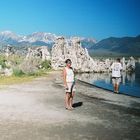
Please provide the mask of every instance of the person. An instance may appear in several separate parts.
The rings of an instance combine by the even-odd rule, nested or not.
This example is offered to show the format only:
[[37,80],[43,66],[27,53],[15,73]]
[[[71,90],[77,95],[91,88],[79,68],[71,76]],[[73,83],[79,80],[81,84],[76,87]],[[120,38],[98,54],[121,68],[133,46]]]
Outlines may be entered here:
[[75,92],[75,82],[74,78],[75,80],[74,76],[74,72],[71,66],[71,62],[72,63],[70,59],[68,59],[64,62],[66,63],[66,67],[64,68],[63,73],[64,85],[66,94],[65,95],[65,108],[69,110],[73,109],[72,104],[73,106],[73,99]]
[[119,93],[119,87],[121,80],[121,74],[122,66],[120,62],[120,58],[117,58],[115,62],[113,62],[112,66],[111,64],[112,76],[112,81],[114,89],[115,94],[116,93]]

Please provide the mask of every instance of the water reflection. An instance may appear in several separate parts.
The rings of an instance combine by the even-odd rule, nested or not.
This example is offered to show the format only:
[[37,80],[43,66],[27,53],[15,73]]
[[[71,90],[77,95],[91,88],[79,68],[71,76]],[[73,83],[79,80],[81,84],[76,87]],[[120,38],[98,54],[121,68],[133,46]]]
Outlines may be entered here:
[[[107,84],[111,83],[112,82],[111,79],[111,73],[84,73],[82,74],[77,74],[76,77],[81,80],[88,82],[93,83],[96,81],[103,81]],[[124,85],[128,82],[132,83],[133,84],[135,80],[135,73],[132,73],[122,72],[122,84]]]
[[[122,72],[122,81],[120,85],[120,92],[124,94],[128,94],[128,95],[140,97],[140,88],[139,77],[140,75],[139,75],[136,73],[135,72],[131,73],[126,72]],[[82,73],[84,74],[80,74],[76,75],[77,78],[83,81],[90,83],[99,87],[100,87],[111,90],[113,91],[113,87],[111,77],[111,73]]]
[[135,73],[133,72],[134,73],[129,73],[123,72],[122,75],[122,84],[125,85],[129,82],[132,86],[135,81]]
[[[135,72],[132,73],[128,72],[122,72],[122,81],[120,85],[120,92],[126,94],[130,94],[128,95],[140,97],[140,63],[136,63],[136,67]],[[76,75],[77,78],[82,80],[84,81],[100,87],[108,89],[113,91],[113,89],[111,77],[111,73],[82,73],[84,74],[80,74]]]

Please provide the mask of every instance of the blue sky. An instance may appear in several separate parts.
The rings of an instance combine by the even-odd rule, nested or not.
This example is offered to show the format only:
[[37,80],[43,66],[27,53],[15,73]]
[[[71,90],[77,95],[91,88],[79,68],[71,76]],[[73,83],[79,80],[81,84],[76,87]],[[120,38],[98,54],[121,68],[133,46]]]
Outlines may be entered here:
[[40,31],[43,32],[49,32],[54,33],[58,35],[71,36],[75,36],[92,37],[98,40],[112,36],[116,37],[131,36],[135,36],[140,34],[140,0],[0,0],[0,31],[9,30],[21,35],[25,35]]

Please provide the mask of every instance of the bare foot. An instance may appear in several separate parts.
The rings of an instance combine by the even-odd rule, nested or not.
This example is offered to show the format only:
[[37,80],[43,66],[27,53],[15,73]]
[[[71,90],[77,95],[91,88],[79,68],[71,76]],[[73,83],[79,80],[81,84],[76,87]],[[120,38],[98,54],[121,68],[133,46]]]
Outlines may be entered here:
[[70,109],[74,109],[71,105]]
[[66,110],[71,110],[71,107],[65,107]]

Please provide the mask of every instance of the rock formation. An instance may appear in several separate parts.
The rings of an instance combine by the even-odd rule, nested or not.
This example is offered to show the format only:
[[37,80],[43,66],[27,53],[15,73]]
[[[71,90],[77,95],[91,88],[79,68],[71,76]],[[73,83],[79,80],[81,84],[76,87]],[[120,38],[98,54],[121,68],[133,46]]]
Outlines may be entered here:
[[[52,68],[56,70],[61,69],[65,66],[65,60],[69,58],[72,62],[72,67],[78,72],[108,72],[112,63],[115,60],[106,59],[100,60],[96,60],[90,57],[86,48],[82,48],[80,41],[80,39],[76,37],[72,38],[70,39],[72,40],[67,40],[63,37],[59,37],[55,42],[55,43],[52,48],[51,55],[52,55],[51,60],[51,62]],[[121,63],[122,61],[123,71],[125,71],[131,68],[130,67],[134,69],[135,67],[135,62],[134,58],[131,57],[127,64],[126,65],[125,58],[122,58]]]
[[[47,60],[51,60],[51,65],[52,69],[57,70],[62,69],[65,65],[65,60],[67,59],[71,59],[73,69],[77,72],[110,72],[110,68],[111,64],[116,60],[110,59],[93,59],[89,54],[87,49],[82,47],[81,44],[80,39],[76,37],[74,37],[70,39],[66,39],[63,37],[58,37],[55,42],[55,43],[52,48],[51,53],[48,51],[48,47],[46,46],[28,48],[28,51],[26,57],[22,63],[18,64],[17,63],[9,60],[4,62],[1,62],[0,67],[0,73],[6,75],[10,75],[13,73],[12,70],[15,67],[17,67],[25,73],[33,73],[38,70],[42,68],[42,61]],[[123,57],[121,61],[123,67],[123,71],[131,71],[135,70],[135,60],[132,56],[128,61]],[[12,50],[13,50],[11,46],[7,46],[6,51],[5,49],[5,54],[8,58],[13,53],[15,55]],[[6,68],[2,67],[2,64],[5,64]]]
[[69,58],[72,62],[72,67],[78,72],[102,72],[107,70],[104,62],[96,62],[90,57],[86,48],[85,49],[81,47],[80,39],[75,37],[70,40],[69,41],[64,39],[64,37],[58,37],[56,41],[52,48],[52,53],[51,51],[52,56],[51,60],[52,68],[56,70],[61,68],[64,67],[65,63],[65,60]]
[[40,46],[42,47],[32,48],[28,48],[28,53],[27,51],[26,59],[35,58],[33,57],[37,58],[41,58],[44,62],[44,60],[50,60],[50,52],[48,51],[48,47],[46,46]]
[[13,47],[9,45],[8,44],[4,51],[5,53],[5,55],[7,58],[14,53]]
[[126,64],[126,69],[129,71],[134,71],[135,69],[135,59],[131,56],[129,60],[128,61],[127,66]]
[[126,71],[126,63],[125,58],[124,56],[121,60],[123,71]]
[[12,61],[8,60],[7,62],[7,60],[3,60],[3,61],[0,65],[0,75],[3,76],[11,76],[13,73],[14,63],[13,65]]
[[56,41],[52,48],[52,53],[51,51],[52,56],[51,60],[52,68],[56,70],[61,68],[64,67],[65,63],[65,60],[69,58],[70,59],[72,60],[72,67],[78,72],[90,72],[94,70],[93,67],[94,66],[96,65],[93,60],[89,55],[87,50],[83,48],[82,48],[80,43],[79,38],[72,38],[71,41],[68,42],[68,41],[63,38],[65,37],[59,37]]

